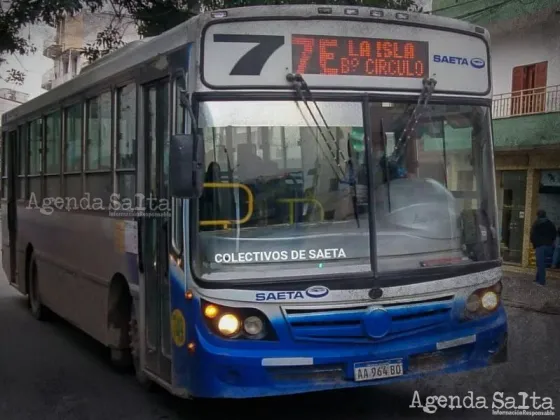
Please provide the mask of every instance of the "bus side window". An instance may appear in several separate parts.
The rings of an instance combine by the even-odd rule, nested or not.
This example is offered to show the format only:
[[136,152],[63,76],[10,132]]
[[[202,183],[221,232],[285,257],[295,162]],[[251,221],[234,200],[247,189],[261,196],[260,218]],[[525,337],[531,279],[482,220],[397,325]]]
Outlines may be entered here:
[[113,191],[111,155],[111,142],[112,120],[112,95],[111,91],[106,91],[98,96],[87,100],[86,140],[85,155],[86,159],[85,190],[94,197],[102,199],[105,206],[109,202],[110,196]]
[[136,84],[129,84],[118,89],[116,98],[117,104],[116,146],[117,158],[116,164],[117,180],[117,193],[123,198],[133,199],[136,192],[136,121]]
[[63,196],[79,199],[82,197],[82,164],[83,124],[84,104],[80,102],[64,109],[64,157],[64,188]]
[[18,173],[19,177],[18,194],[18,199],[25,199],[26,189],[27,152],[28,148],[27,143],[27,138],[26,125],[20,125],[18,128]]
[[2,149],[2,198],[7,198],[7,179],[8,169],[7,171],[8,165],[8,132],[3,132]]

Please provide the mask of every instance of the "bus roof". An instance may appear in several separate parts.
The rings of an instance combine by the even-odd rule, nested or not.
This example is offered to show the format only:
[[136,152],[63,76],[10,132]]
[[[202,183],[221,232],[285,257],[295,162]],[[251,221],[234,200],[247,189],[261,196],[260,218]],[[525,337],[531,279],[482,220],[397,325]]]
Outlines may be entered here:
[[[2,126],[15,120],[39,111],[44,108],[85,91],[113,77],[179,49],[188,42],[200,39],[200,33],[206,24],[212,21],[222,21],[246,19],[288,19],[292,17],[312,19],[330,17],[348,20],[366,21],[430,27],[435,29],[477,33],[489,39],[488,30],[467,22],[445,17],[426,14],[366,7],[304,5],[287,5],[283,6],[250,6],[203,13],[157,36],[132,42],[84,68],[78,76],[2,115]],[[352,9],[357,12],[347,12]],[[356,13],[351,15],[346,13]]]

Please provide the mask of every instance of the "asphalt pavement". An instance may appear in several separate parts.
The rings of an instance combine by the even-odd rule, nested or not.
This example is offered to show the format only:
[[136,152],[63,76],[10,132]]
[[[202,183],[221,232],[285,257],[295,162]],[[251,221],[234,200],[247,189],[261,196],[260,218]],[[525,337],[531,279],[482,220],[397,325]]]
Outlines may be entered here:
[[[547,418],[560,418],[560,316],[542,310],[542,301],[560,305],[555,287],[542,288],[531,284],[530,278],[517,275],[505,281],[505,295],[512,304],[508,309],[510,328],[509,363],[467,373],[433,377],[387,386],[319,393],[299,396],[240,401],[185,401],[172,397],[161,389],[151,393],[137,385],[132,375],[118,373],[112,369],[101,346],[62,320],[43,323],[34,320],[28,312],[25,299],[10,287],[2,272],[0,285],[0,420],[91,420],[206,419],[210,418],[260,420],[264,418],[322,420],[423,419],[429,417],[437,419],[495,419],[491,409],[461,409],[439,408],[431,416],[418,408],[410,408],[416,391],[423,406],[428,396],[456,396],[462,399],[471,393],[475,397],[484,397],[490,407],[494,392],[501,391],[507,396],[517,396],[517,405],[522,404],[518,392],[534,393],[540,397],[552,397],[556,415]],[[526,416],[507,416],[507,418],[526,418]]]

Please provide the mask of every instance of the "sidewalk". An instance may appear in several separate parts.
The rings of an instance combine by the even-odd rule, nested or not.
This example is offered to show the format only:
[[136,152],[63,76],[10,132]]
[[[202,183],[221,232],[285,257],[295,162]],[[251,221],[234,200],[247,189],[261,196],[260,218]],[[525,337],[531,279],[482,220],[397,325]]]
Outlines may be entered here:
[[560,315],[560,277],[557,273],[547,272],[547,279],[546,286],[539,286],[534,281],[534,270],[522,270],[516,269],[511,271],[510,267],[504,266],[503,292],[502,297],[506,306],[532,310],[549,314],[555,314]]

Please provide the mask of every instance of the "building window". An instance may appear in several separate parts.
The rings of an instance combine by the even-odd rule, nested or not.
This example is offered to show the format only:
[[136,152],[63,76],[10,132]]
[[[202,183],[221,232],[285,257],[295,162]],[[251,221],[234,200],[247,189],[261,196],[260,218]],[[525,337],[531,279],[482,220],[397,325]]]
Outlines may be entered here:
[[45,120],[46,126],[45,142],[46,152],[46,174],[56,174],[60,172],[61,123],[61,115],[59,110],[47,116]]
[[82,119],[83,109],[82,104],[77,104],[66,109],[65,114],[65,172],[72,172],[81,171],[82,165]]
[[548,62],[541,62],[535,64],[520,66],[513,68],[512,75],[512,93],[511,114],[514,115],[545,112],[547,78]]
[[74,53],[71,58],[72,66],[72,75],[75,76],[78,74],[78,55],[75,54],[77,53]]
[[86,170],[109,170],[111,167],[111,93],[107,92],[88,101],[87,142],[87,153]]

